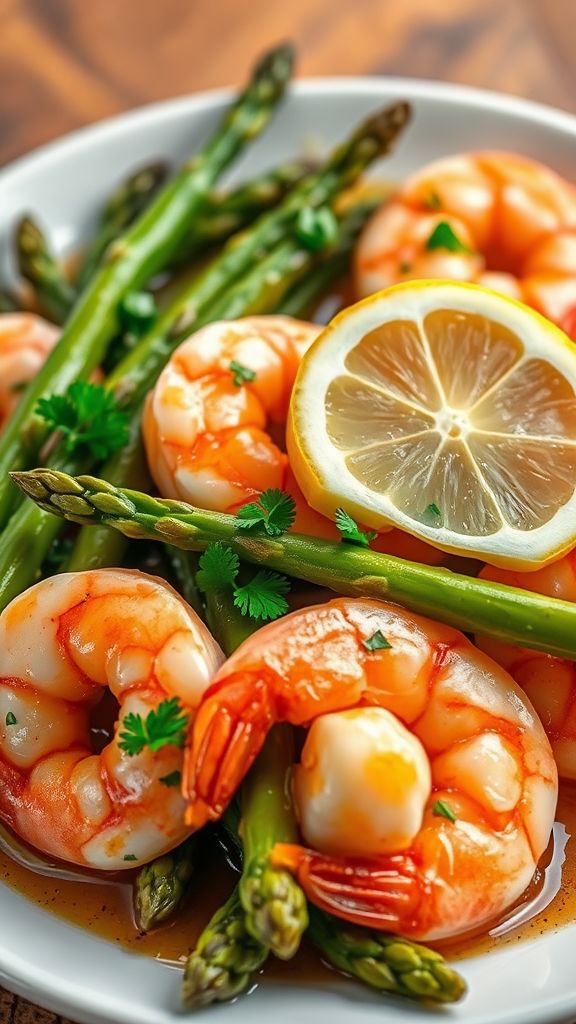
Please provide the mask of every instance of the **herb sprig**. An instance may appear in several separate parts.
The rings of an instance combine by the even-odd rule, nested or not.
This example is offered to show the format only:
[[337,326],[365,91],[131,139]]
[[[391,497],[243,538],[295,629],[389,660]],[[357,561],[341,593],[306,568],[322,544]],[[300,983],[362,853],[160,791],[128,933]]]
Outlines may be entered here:
[[240,529],[251,529],[261,525],[269,536],[279,536],[288,530],[294,523],[296,512],[296,505],[294,499],[284,491],[272,488],[263,491],[257,501],[246,504],[239,509],[236,515],[237,524]]
[[240,565],[238,555],[220,541],[209,544],[199,560],[199,570],[196,577],[199,588],[205,592],[232,589],[234,605],[239,608],[242,614],[256,620],[269,621],[277,618],[288,612],[288,605],[285,596],[290,590],[290,582],[285,576],[268,570],[261,570],[249,581],[241,586],[236,583]]
[[178,698],[174,697],[161,702],[156,709],[151,710],[144,719],[142,715],[131,712],[125,715],[122,722],[123,729],[120,733],[119,742],[119,747],[130,756],[135,756],[147,748],[152,752],[156,752],[163,747],[169,745],[180,747],[184,746],[189,723],[188,718],[181,706]]
[[343,541],[359,546],[365,547],[369,547],[370,542],[377,536],[377,532],[365,532],[360,530],[355,520],[342,508],[338,508],[335,513],[335,524],[341,535]]
[[65,393],[61,395],[56,394],[38,400],[35,413],[63,435],[64,449],[70,454],[80,446],[85,445],[96,459],[105,459],[113,452],[126,444],[128,439],[128,413],[120,408],[112,394],[99,385],[84,381],[76,381],[69,386]]

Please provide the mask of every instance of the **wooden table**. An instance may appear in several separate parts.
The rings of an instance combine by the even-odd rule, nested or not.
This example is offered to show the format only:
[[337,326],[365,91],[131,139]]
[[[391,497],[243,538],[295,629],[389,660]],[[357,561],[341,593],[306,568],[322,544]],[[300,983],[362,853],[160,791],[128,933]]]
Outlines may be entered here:
[[[279,39],[290,38],[298,44],[300,75],[363,74],[408,75],[470,84],[536,99],[576,112],[576,3],[572,0],[415,0],[199,0],[100,0],[0,0],[0,165],[69,130],[150,101],[241,81],[254,55]],[[57,1019],[0,989],[0,1024],[56,1024]]]

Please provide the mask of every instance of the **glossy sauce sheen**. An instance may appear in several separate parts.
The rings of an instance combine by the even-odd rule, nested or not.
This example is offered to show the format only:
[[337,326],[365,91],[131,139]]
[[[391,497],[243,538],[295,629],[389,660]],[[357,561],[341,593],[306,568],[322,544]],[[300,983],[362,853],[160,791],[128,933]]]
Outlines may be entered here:
[[[85,882],[57,879],[38,874],[18,864],[0,849],[0,883],[10,886],[38,906],[129,950],[172,963],[182,962],[211,916],[230,894],[234,876],[222,858],[210,858],[210,863],[199,870],[188,905],[175,922],[145,936],[137,934],[132,916],[130,878],[120,881],[103,882],[87,874]],[[477,955],[518,941],[535,938],[544,933],[573,923],[576,919],[576,786],[565,784],[561,787],[554,843],[532,886],[517,905],[487,933],[445,947],[446,955],[452,958]],[[292,963],[294,981],[321,980],[325,968],[310,950],[304,949]],[[287,965],[275,963],[266,973],[272,977],[278,970],[285,981]]]

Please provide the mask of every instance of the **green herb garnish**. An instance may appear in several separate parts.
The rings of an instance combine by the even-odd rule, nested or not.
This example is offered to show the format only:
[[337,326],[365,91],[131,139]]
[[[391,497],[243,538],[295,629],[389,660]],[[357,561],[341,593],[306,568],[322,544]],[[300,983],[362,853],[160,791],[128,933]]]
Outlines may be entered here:
[[159,778],[159,782],[168,787],[174,788],[179,786],[181,782],[181,772],[177,770],[165,776]]
[[131,756],[137,755],[147,748],[153,753],[167,745],[172,745],[180,747],[184,745],[188,728],[188,718],[183,711],[178,698],[171,698],[160,703],[156,709],[150,711],[145,718],[138,714],[130,713],[126,714],[122,722],[123,730],[120,734],[119,748]]
[[442,249],[450,252],[459,253],[471,253],[471,249],[458,237],[449,223],[445,221],[440,221],[433,230],[426,243],[426,250],[431,251]]
[[338,222],[331,208],[327,206],[316,208],[304,205],[299,214],[296,223],[296,237],[303,247],[311,251],[316,252],[331,246],[336,242],[339,233]]
[[231,362],[229,367],[233,377],[233,382],[236,387],[240,387],[245,383],[249,383],[255,380],[257,375],[256,372],[233,360]]
[[220,541],[208,545],[199,562],[200,567],[196,577],[198,585],[204,592],[232,589],[234,604],[239,607],[243,615],[262,620],[272,620],[284,614],[289,609],[284,595],[290,590],[290,583],[285,576],[266,570],[259,571],[249,582],[242,586],[238,586],[236,581],[240,566],[238,555]]
[[36,406],[36,413],[62,434],[66,452],[70,453],[83,444],[96,459],[103,459],[126,444],[128,439],[128,413],[120,408],[114,397],[101,386],[85,381],[77,381],[70,385],[63,395],[53,395],[48,398],[39,400]]
[[338,508],[335,513],[335,524],[341,535],[343,541],[364,547],[369,547],[370,542],[377,536],[377,532],[364,532],[359,529],[357,524],[353,518],[342,508]]
[[6,715],[5,722],[6,726],[13,726],[17,724],[17,720],[13,712],[8,712]]
[[269,489],[264,491],[256,502],[249,503],[241,507],[236,514],[237,524],[240,529],[249,529],[261,525],[269,536],[280,536],[293,525],[296,512],[296,507],[294,499],[284,491],[277,489]]
[[363,645],[367,650],[371,651],[383,649],[390,649],[393,647],[380,630],[376,630],[370,637],[362,641]]
[[434,804],[432,808],[432,815],[443,817],[452,822],[456,822],[457,818],[449,804],[444,801],[439,799]]

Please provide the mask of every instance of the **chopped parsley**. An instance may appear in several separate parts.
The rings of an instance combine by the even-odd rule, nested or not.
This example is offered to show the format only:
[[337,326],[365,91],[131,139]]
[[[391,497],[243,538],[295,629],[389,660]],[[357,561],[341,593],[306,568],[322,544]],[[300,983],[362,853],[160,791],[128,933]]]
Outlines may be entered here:
[[338,508],[335,513],[335,524],[341,535],[342,541],[364,547],[369,547],[370,542],[377,536],[376,532],[364,532],[359,529],[357,524],[353,518],[342,508]]
[[426,243],[426,249],[429,251],[440,249],[455,253],[470,253],[471,249],[459,238],[449,223],[445,221],[440,221],[433,230]]
[[445,801],[439,799],[434,804],[432,808],[432,815],[443,817],[452,822],[456,822],[457,818],[449,804]]
[[369,651],[373,651],[383,649],[391,649],[392,645],[383,634],[380,630],[376,630],[370,637],[362,641],[364,647]]
[[13,712],[8,712],[6,715],[5,722],[6,726],[13,726],[17,724],[17,720]]
[[229,367],[233,377],[233,382],[236,387],[241,387],[244,383],[249,383],[255,380],[257,375],[256,372],[246,367],[234,360],[232,360]]

